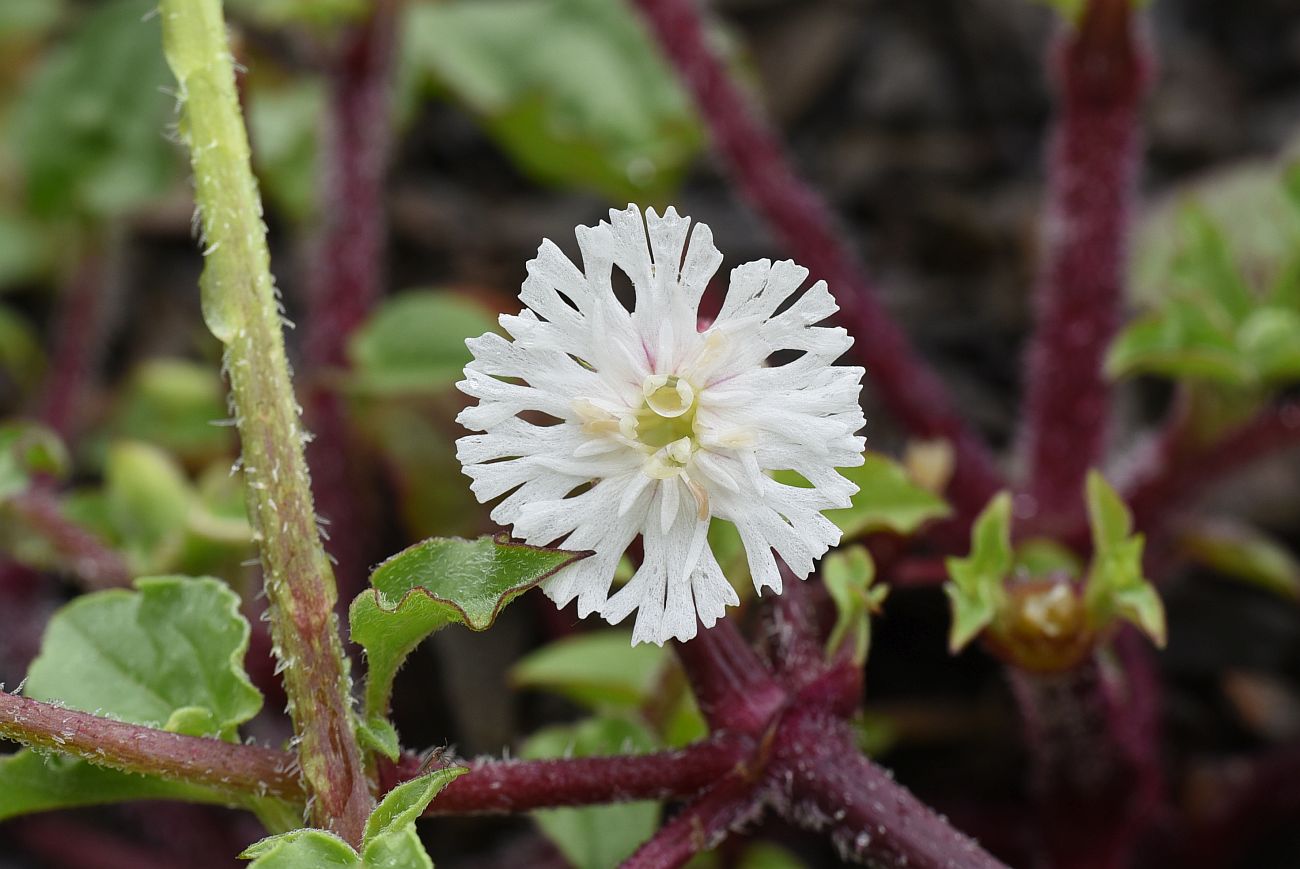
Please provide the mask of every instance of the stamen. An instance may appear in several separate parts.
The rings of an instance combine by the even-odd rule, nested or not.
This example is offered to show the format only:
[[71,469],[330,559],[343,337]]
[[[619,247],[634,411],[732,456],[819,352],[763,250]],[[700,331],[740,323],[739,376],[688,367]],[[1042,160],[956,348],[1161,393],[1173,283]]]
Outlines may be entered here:
[[697,508],[697,520],[704,523],[710,516],[710,508],[709,497],[707,489],[699,483],[691,479],[684,473],[682,476],[689,490],[695,499]]

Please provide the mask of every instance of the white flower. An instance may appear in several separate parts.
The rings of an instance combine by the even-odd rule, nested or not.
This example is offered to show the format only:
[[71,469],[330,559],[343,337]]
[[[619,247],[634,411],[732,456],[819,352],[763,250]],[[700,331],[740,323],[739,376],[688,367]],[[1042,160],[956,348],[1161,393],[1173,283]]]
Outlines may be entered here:
[[[725,302],[714,323],[699,331],[698,302],[722,260],[707,225],[698,223],[687,245],[689,218],[631,207],[610,213],[610,222],[576,229],[583,262],[582,272],[549,240],[543,242],[521,289],[522,313],[499,318],[513,341],[491,333],[467,342],[474,356],[458,388],[480,401],[457,418],[475,434],[459,439],[457,454],[480,502],[510,493],[490,514],[527,542],[595,552],[546,581],[545,592],[562,607],[576,597],[580,617],[597,612],[613,624],[637,610],[633,642],[693,638],[697,619],[710,628],[738,600],[707,543],[710,519],[730,521],[740,531],[755,588],[781,590],[782,579],[772,550],[802,579],[841,534],[821,511],[848,506],[857,488],[834,469],[862,464],[864,418],[858,400],[863,368],[832,365],[853,342],[843,329],[814,326],[838,309],[824,282],[818,282],[787,306],[809,272],[792,262],[755,261],[733,269]],[[609,593],[619,559],[640,534],[645,555],[631,580],[613,595]],[[631,313],[616,297],[611,280],[615,266],[630,278],[635,298]],[[812,487],[782,485],[766,472],[785,469],[801,474]]]

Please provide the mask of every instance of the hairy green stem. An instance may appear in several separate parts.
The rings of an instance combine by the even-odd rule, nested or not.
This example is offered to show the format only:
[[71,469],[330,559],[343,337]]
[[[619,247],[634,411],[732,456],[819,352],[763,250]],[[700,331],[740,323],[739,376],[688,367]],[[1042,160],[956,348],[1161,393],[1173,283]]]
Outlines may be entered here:
[[338,591],[320,538],[303,451],[304,438],[283,344],[281,312],[271,273],[259,192],[251,170],[248,140],[237,100],[234,74],[219,0],[162,0],[164,48],[180,86],[181,134],[191,153],[207,262],[201,282],[203,316],[211,332],[223,342],[233,408],[241,438],[250,514],[258,535],[276,652],[284,669],[284,682],[314,823],[357,845],[373,802],[355,734],[350,679],[333,610]]

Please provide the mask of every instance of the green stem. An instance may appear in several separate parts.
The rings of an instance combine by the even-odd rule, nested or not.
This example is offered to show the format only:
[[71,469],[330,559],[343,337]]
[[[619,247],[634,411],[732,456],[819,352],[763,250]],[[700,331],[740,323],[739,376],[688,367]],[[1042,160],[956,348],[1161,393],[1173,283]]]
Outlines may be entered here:
[[320,539],[303,450],[304,439],[284,348],[279,302],[271,274],[259,193],[251,170],[248,140],[236,95],[234,74],[219,0],[161,0],[165,52],[180,86],[181,136],[190,149],[207,259],[201,282],[203,316],[209,328],[225,346],[225,364],[242,445],[250,515],[257,530],[276,651],[284,670],[284,681],[314,823],[357,845],[373,802],[354,730],[350,679],[334,613],[337,594],[332,572]]

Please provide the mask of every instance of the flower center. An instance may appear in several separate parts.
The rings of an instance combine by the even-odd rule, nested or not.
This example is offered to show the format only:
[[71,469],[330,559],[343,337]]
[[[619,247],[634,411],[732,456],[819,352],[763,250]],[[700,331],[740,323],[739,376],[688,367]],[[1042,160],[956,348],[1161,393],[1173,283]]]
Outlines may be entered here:
[[[672,445],[676,447],[673,452],[680,455],[686,449],[684,458],[689,458],[689,452],[695,445],[695,422],[697,403],[695,390],[687,381],[675,376],[663,375],[651,375],[643,382],[644,406],[635,413],[635,438],[641,443],[656,450]],[[688,442],[684,445],[677,446],[684,438]]]

